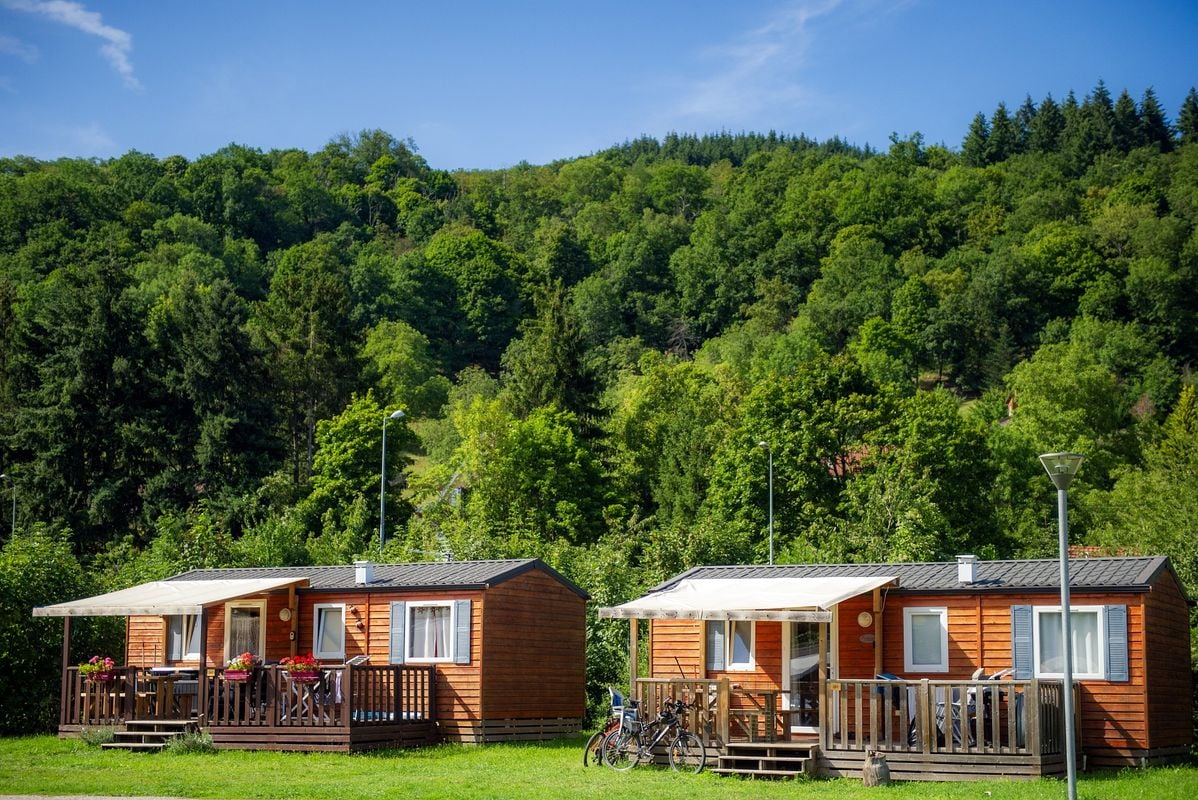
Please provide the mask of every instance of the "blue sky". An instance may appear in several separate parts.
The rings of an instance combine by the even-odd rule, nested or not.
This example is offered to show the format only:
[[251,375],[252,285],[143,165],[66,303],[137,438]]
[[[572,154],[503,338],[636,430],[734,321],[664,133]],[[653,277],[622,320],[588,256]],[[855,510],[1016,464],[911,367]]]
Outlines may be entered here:
[[490,168],[583,155],[646,133],[772,130],[884,147],[891,131],[958,146],[974,113],[1051,94],[1058,100],[1072,88],[1080,99],[1102,77],[1114,95],[1126,87],[1136,99],[1151,85],[1172,119],[1198,74],[1198,2],[898,0],[656,0],[592,2],[309,2],[0,0],[0,155],[111,157],[131,150],[193,158],[234,142],[264,149],[294,147],[315,151],[337,134],[377,127],[414,142],[433,167]]

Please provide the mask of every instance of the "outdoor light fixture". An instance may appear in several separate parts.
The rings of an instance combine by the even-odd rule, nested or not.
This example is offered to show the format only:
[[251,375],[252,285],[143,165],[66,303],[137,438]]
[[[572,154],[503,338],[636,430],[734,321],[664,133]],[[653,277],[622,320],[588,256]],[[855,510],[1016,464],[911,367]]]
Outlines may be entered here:
[[1039,457],[1058,492],[1058,517],[1063,665],[1063,691],[1066,743],[1066,759],[1068,800],[1077,800],[1076,754],[1076,735],[1073,705],[1072,644],[1071,629],[1068,551],[1067,490],[1084,459],[1080,454],[1065,452],[1046,454]]
[[382,434],[382,449],[380,483],[380,510],[379,533],[379,547],[381,556],[385,539],[385,502],[386,480],[386,428],[388,419],[398,420],[405,417],[403,410],[397,410],[383,419]]
[[768,456],[768,526],[769,548],[768,563],[772,566],[774,558],[773,501],[773,463],[772,450],[767,442],[763,440],[758,442],[758,446],[766,451]]

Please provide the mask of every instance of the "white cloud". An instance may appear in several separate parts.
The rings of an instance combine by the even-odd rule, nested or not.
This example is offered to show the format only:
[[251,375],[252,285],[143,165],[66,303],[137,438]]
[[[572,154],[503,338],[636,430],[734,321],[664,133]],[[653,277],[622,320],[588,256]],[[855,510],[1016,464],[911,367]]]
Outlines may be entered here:
[[715,72],[692,83],[674,109],[676,114],[695,119],[718,121],[723,125],[748,123],[761,111],[781,106],[793,106],[804,98],[806,91],[801,80],[801,67],[810,47],[813,22],[834,12],[843,0],[805,0],[788,4],[776,12],[766,23],[731,42],[708,50],[708,58],[718,63]]
[[100,51],[117,73],[121,75],[127,87],[140,90],[141,85],[135,75],[129,56],[132,49],[132,37],[129,33],[105,24],[100,14],[89,10],[81,4],[70,0],[0,0],[0,4],[10,9],[44,16],[87,34],[96,36],[103,40]]
[[0,54],[11,55],[19,58],[29,63],[33,63],[38,59],[39,53],[38,49],[34,45],[27,44],[16,38],[8,35],[0,34]]

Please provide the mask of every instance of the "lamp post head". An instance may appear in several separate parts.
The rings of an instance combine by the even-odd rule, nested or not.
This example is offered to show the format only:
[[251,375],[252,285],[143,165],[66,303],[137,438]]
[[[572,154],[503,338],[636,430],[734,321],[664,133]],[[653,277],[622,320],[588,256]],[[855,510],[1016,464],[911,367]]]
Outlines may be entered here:
[[1039,458],[1049,475],[1051,480],[1058,490],[1067,490],[1085,457],[1081,454],[1062,452],[1058,453],[1042,454]]
[[389,419],[395,420],[397,419],[401,419],[405,417],[404,411],[402,409],[398,409],[389,415]]
[[8,480],[9,476],[5,473],[0,473],[0,480]]
[[757,443],[757,446],[767,451],[771,449],[767,441],[762,440]]

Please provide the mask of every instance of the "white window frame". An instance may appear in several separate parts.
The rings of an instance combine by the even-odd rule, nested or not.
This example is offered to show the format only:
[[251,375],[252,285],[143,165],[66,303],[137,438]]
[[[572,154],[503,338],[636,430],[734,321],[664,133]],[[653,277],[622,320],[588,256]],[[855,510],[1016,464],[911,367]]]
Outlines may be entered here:
[[[725,620],[725,670],[731,672],[747,672],[756,670],[756,621],[750,620]],[[733,634],[735,623],[749,622],[750,628],[749,660],[745,662],[734,662],[733,657],[735,646]]]
[[[345,660],[345,654],[347,634],[346,603],[319,603],[313,605],[313,638],[312,653],[315,658],[323,660]],[[337,609],[341,614],[341,648],[337,651],[320,651],[322,615],[322,610]]]
[[[1077,670],[1076,653],[1072,652],[1073,679],[1106,680],[1108,672],[1105,610],[1102,605],[1076,605],[1069,606],[1071,618],[1082,613],[1093,613],[1097,619],[1097,649],[1099,673],[1090,672],[1082,673]],[[1041,641],[1040,634],[1042,614],[1060,614],[1062,607],[1058,606],[1033,606],[1033,670],[1036,678],[1064,678],[1063,671],[1055,672],[1041,671]]]
[[266,599],[260,600],[238,600],[226,602],[224,606],[223,637],[223,646],[226,660],[238,654],[230,652],[230,625],[231,611],[236,608],[256,608],[259,612],[260,623],[259,628],[259,643],[253,654],[261,658],[265,658],[267,615],[266,617],[267,605]]
[[[198,661],[200,657],[199,647],[192,652],[187,649],[192,637],[197,634],[201,638],[206,634],[202,629],[200,614],[185,614],[181,615],[169,615],[165,617],[168,650],[167,661]],[[182,652],[174,655],[169,652],[170,643],[169,639],[170,635],[171,620],[177,617],[182,619]],[[188,620],[191,620],[191,626],[188,625]]]
[[[904,671],[910,673],[947,673],[949,669],[948,630],[948,607],[908,607],[903,609],[904,665]],[[940,620],[941,661],[937,664],[915,663],[913,649],[914,640],[912,619],[917,615],[922,616],[938,616]]]
[[[444,601],[408,601],[406,611],[404,642],[406,663],[454,663],[456,652],[457,613],[455,601],[450,600]],[[414,617],[416,609],[438,607],[448,608],[450,612],[448,646],[447,655],[443,657],[423,657],[412,655],[413,636],[415,631]]]

